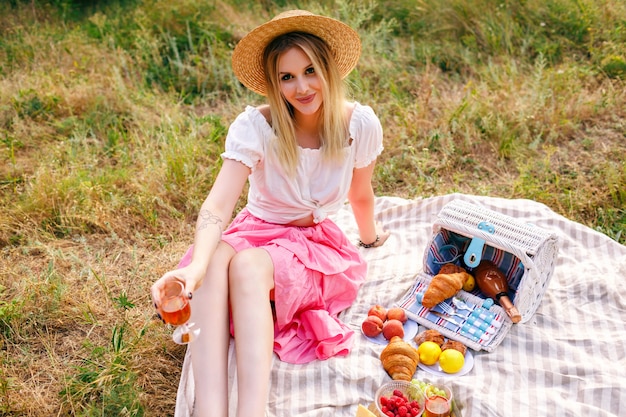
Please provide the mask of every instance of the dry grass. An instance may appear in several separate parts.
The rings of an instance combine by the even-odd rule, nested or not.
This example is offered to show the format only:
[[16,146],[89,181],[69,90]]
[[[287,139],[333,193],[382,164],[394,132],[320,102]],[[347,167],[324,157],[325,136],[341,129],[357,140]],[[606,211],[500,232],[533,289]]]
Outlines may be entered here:
[[[63,413],[76,415],[87,404],[75,403],[77,398],[98,399],[98,388],[85,383],[82,395],[62,398],[58,395],[73,381],[79,368],[84,368],[83,373],[94,372],[102,385],[110,384],[126,368],[137,375],[136,386],[142,393],[142,404],[157,415],[166,415],[171,411],[174,398],[171,393],[179,374],[183,350],[168,341],[168,334],[160,322],[155,322],[146,296],[151,279],[177,262],[177,258],[184,249],[183,244],[169,245],[165,251],[145,241],[143,247],[129,244],[113,237],[101,235],[84,241],[74,242],[67,240],[25,248],[20,253],[8,252],[7,269],[2,271],[3,283],[6,277],[24,277],[5,290],[3,295],[19,304],[20,313],[9,322],[11,332],[3,340],[3,374],[7,377],[7,369],[11,370],[5,406],[18,415],[56,415],[60,409],[60,401],[64,401]],[[127,333],[123,348],[117,352],[106,347],[111,344],[112,328],[125,325]],[[123,311],[114,299],[123,294],[138,304],[138,308]]]

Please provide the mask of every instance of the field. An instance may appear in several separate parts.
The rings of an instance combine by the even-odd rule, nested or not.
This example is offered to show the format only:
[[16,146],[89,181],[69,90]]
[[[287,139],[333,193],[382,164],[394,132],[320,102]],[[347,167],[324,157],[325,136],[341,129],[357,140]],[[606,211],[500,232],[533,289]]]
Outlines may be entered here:
[[261,104],[262,98],[243,89],[230,70],[232,46],[249,30],[293,5],[343,20],[359,31],[363,42],[362,61],[348,79],[352,98],[375,108],[385,128],[385,149],[374,174],[376,194],[418,198],[454,192],[538,200],[557,212],[626,244],[626,3],[621,0],[394,0],[381,2],[198,0],[165,1],[9,0],[0,5],[0,415],[171,416],[184,350],[170,341],[171,330],[155,319],[149,296],[149,285],[176,263],[193,238],[194,219],[222,162],[219,157],[230,121],[248,104]]

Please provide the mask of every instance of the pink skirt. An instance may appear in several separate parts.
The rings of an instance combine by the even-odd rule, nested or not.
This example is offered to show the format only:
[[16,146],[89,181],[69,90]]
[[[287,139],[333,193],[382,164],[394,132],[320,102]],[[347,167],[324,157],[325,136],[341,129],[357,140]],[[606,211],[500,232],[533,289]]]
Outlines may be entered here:
[[316,359],[324,360],[334,356],[344,356],[349,353],[353,343],[354,332],[338,318],[338,314],[353,303],[360,287],[366,278],[367,266],[357,249],[333,221],[327,219],[316,225],[308,227],[286,226],[266,222],[250,214],[247,209],[243,209],[235,218],[227,230],[223,233],[222,240],[230,245],[237,251],[254,247],[263,247],[270,255],[274,264],[274,274],[275,334],[274,351],[281,360],[290,363],[306,363]]

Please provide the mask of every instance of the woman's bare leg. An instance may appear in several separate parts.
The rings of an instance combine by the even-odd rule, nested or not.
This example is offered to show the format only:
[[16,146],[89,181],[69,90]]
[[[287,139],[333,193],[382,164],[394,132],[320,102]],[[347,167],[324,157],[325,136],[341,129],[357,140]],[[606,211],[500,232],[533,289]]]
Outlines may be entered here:
[[230,339],[229,324],[228,293],[228,266],[235,252],[231,246],[225,243],[220,243],[211,260],[206,276],[201,285],[193,294],[193,298],[191,302],[192,315],[190,321],[200,328],[200,334],[190,345],[195,387],[194,417],[228,417],[228,351]]
[[268,397],[274,338],[274,326],[269,296],[270,290],[274,288],[274,269],[271,257],[264,249],[255,248],[242,251],[233,257],[230,266],[229,289],[234,327],[237,368],[238,400],[237,417],[261,417],[265,415]]

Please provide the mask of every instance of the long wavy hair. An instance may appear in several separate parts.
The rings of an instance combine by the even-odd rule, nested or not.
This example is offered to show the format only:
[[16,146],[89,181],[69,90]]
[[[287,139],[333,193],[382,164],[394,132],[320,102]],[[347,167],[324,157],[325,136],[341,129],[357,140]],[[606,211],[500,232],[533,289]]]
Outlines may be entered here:
[[323,40],[311,34],[300,32],[291,32],[276,38],[267,46],[264,52],[264,68],[267,87],[267,95],[270,108],[272,126],[276,136],[274,149],[279,160],[288,173],[295,174],[299,153],[295,134],[294,109],[281,94],[278,64],[281,54],[293,47],[299,47],[310,59],[314,69],[321,82],[323,98],[321,123],[320,130],[321,151],[324,158],[330,161],[341,161],[344,147],[348,144],[349,136],[348,121],[346,115],[345,100],[345,86],[331,51]]

